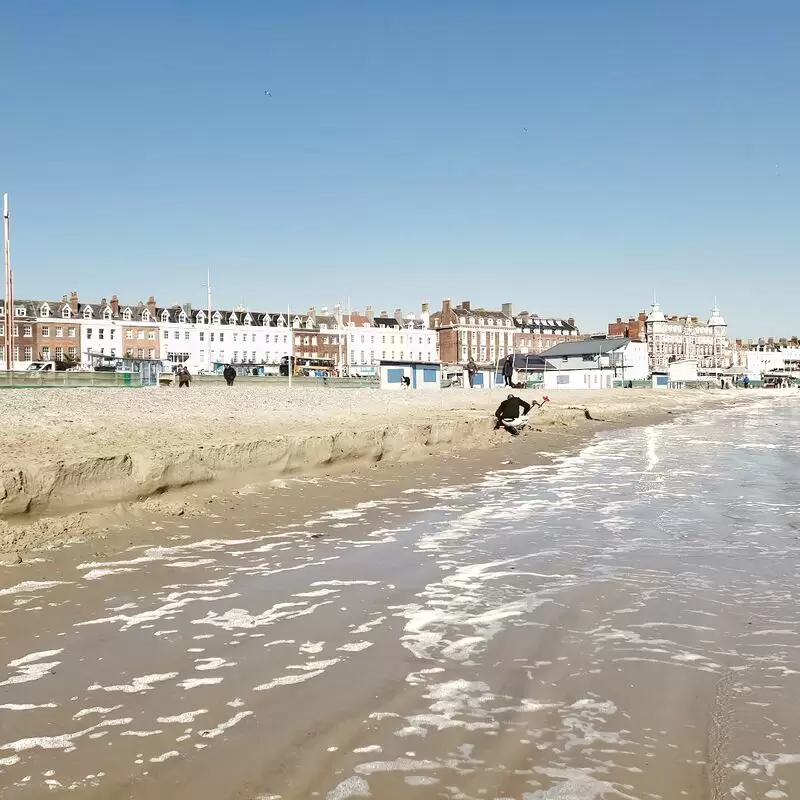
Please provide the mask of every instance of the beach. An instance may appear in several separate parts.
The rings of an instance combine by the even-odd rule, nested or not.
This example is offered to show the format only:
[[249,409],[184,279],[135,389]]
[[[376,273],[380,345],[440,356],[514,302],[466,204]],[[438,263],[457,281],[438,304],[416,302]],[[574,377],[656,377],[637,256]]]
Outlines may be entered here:
[[[382,392],[375,390],[296,387],[292,389],[245,384],[233,387],[198,385],[186,390],[77,389],[11,390],[0,393],[0,419],[4,432],[0,444],[0,552],[20,552],[105,528],[102,512],[150,498],[163,498],[170,490],[243,482],[388,462],[423,460],[452,450],[481,452],[506,444],[508,436],[493,430],[493,413],[507,391]],[[536,427],[522,435],[528,449],[554,449],[543,434],[591,435],[606,426],[640,424],[693,410],[754,401],[767,395],[758,392],[617,390],[605,392],[558,392],[543,409],[535,411]],[[542,393],[520,391],[522,398],[542,400]],[[163,501],[161,507],[174,510],[174,503]]]
[[4,667],[0,668],[0,799],[25,800],[63,791],[92,800],[256,800],[379,798],[643,799],[793,798],[800,789],[797,577],[800,520],[790,498],[796,490],[800,432],[791,402],[764,395],[757,402],[692,411],[664,424],[608,425],[593,436],[578,428],[513,438],[479,453],[453,449],[425,461],[375,465],[337,474],[297,475],[246,484],[195,515],[165,517],[154,508],[121,534],[29,554],[23,564],[0,569]]

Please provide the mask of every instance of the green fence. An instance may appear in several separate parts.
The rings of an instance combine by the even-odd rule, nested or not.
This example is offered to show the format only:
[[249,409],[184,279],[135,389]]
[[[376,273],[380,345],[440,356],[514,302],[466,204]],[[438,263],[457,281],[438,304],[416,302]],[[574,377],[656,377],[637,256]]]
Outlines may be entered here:
[[39,388],[120,387],[141,387],[141,377],[139,373],[95,372],[70,372],[2,371],[0,375],[0,388]]

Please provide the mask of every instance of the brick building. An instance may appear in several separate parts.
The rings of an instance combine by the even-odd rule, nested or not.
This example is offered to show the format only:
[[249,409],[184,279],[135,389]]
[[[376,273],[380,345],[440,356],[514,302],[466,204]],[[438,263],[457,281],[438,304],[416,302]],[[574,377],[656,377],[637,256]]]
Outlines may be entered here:
[[120,307],[115,295],[111,302],[116,304],[121,321],[122,329],[122,355],[138,359],[160,359],[160,333],[156,302],[153,296],[149,298],[147,304],[140,302],[135,306]]
[[607,327],[608,336],[628,338],[634,341],[644,342],[646,337],[646,327],[647,313],[641,310],[636,318],[631,317],[626,321],[619,317],[613,322],[609,323]]
[[470,356],[480,365],[496,365],[499,360],[514,352],[516,331],[512,315],[512,304],[504,304],[501,310],[473,309],[470,301],[464,301],[454,307],[449,299],[444,299],[441,310],[431,315],[431,327],[437,331],[439,340],[439,356],[442,364],[465,364]]
[[579,340],[580,335],[574,318],[547,318],[525,312],[513,317],[516,332],[515,343],[515,352],[523,354],[537,354],[563,342]]
[[[16,368],[25,369],[30,362],[39,360],[48,361],[70,361],[78,363],[81,357],[80,348],[79,306],[77,293],[72,292],[70,296],[64,295],[60,301],[34,300],[15,300],[13,309],[14,331],[14,351],[13,358]],[[5,348],[4,306],[0,315],[0,345]]]

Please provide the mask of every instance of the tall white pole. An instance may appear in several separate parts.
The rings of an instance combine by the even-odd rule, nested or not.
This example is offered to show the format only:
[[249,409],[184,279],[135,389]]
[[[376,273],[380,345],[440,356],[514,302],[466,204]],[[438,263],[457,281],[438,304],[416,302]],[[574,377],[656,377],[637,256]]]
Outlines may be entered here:
[[348,295],[348,322],[345,357],[348,365],[347,373],[349,377],[351,374],[351,366],[352,368],[351,360],[350,337],[350,332],[352,329],[352,314],[350,297]]
[[212,304],[212,289],[210,273],[210,267],[207,271],[207,329],[206,368],[207,373],[211,373],[211,366],[212,362],[211,355],[211,326]]
[[287,323],[289,330],[289,347],[288,368],[289,388],[291,388],[292,384],[294,364],[294,333],[291,318],[291,313],[290,306],[287,306]]
[[8,193],[4,193],[3,200],[4,234],[5,293],[5,318],[6,368],[9,372],[14,367],[13,349],[14,344],[13,325],[14,320],[13,309],[13,290],[10,253],[10,222]]

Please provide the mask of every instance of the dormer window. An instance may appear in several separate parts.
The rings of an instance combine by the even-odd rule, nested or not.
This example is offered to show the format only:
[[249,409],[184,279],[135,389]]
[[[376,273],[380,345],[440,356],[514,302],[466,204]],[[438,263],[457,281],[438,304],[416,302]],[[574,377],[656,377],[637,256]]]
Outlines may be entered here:
[[212,322],[215,324],[220,324],[221,320],[221,315],[219,312],[215,312],[212,317]]
[[40,312],[40,316],[43,317],[49,317],[51,313],[50,308],[48,304],[43,304],[41,307]]
[[308,329],[312,329],[313,327],[313,321],[310,319],[312,318],[308,318],[306,322],[306,328]]
[[205,314],[203,311],[199,311],[197,315],[196,320],[198,324],[204,324],[205,322]]
[[62,318],[67,319],[71,317],[71,310],[69,306],[64,306],[62,309],[62,315],[61,313]]
[[231,325],[236,325],[237,321],[235,312],[232,312],[229,316],[228,320],[228,324]]
[[459,317],[459,324],[462,325],[466,325],[466,318],[464,317]]
[[84,319],[91,319],[93,316],[93,312],[92,307],[88,306],[83,310],[83,315]]
[[252,318],[250,314],[249,313],[245,316],[244,321],[243,320],[244,325],[248,326],[252,325]]
[[132,312],[130,308],[126,308],[123,312],[123,320],[126,321],[131,321],[132,319]]
[[162,311],[161,318],[162,322],[166,322],[165,323],[170,321],[170,317],[169,313],[166,309]]
[[285,321],[283,317],[279,317],[277,321],[277,326],[280,327],[285,327]]
[[141,319],[144,323],[145,322],[151,321],[151,317],[149,311],[146,309],[142,311],[141,315]]
[[106,307],[103,312],[103,318],[106,320],[111,320],[112,316],[112,312],[110,308]]
[[20,306],[15,308],[15,316],[22,317],[26,316],[26,312],[25,308]]
[[187,321],[187,315],[185,311],[181,311],[178,317],[178,321],[185,324]]

